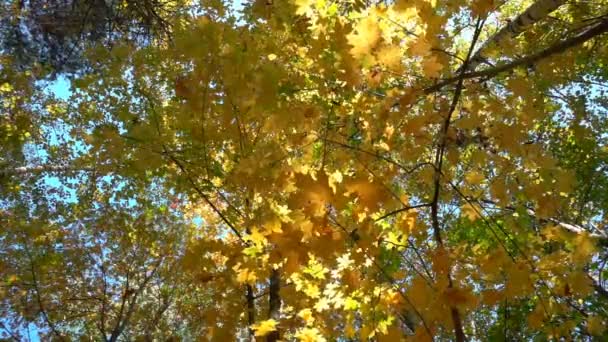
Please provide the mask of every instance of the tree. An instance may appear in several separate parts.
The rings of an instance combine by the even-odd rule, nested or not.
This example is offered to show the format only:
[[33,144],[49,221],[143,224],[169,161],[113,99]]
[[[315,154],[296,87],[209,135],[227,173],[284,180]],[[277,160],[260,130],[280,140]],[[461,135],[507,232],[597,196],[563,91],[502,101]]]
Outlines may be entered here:
[[180,1],[133,0],[120,2],[103,0],[87,1],[55,1],[33,0],[31,1],[3,1],[0,5],[0,48],[5,54],[9,54],[20,68],[27,69],[37,64],[43,65],[53,73],[70,73],[81,72],[87,67],[83,52],[92,44],[112,45],[116,42],[126,40],[142,45],[158,43],[169,38],[171,29],[170,20],[177,15],[177,11],[185,8]]
[[[2,323],[7,335],[19,336],[28,325],[57,340],[86,337],[96,340],[301,340],[490,340],[605,339],[608,302],[605,265],[608,258],[606,222],[607,153],[606,84],[608,59],[606,5],[602,2],[568,3],[560,1],[513,2],[416,0],[390,2],[254,1],[237,10],[229,3],[210,1],[182,6],[171,22],[171,39],[166,43],[136,45],[126,39],[109,48],[97,44],[86,52],[92,73],[72,78],[72,96],[67,100],[56,99],[28,83],[2,85],[9,113],[24,113],[28,124],[19,124],[10,114],[2,115],[3,143],[0,177],[3,263]],[[24,72],[4,68],[7,81],[28,77]]]

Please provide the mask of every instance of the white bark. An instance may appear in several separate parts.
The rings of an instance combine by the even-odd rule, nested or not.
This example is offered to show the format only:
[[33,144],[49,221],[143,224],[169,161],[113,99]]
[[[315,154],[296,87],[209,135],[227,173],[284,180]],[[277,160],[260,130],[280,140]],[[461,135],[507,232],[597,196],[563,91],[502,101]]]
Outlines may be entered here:
[[75,168],[70,166],[54,165],[39,165],[37,166],[25,166],[8,169],[0,170],[0,177],[6,176],[17,175],[30,174],[46,172],[57,172],[92,171],[92,168]]
[[478,51],[474,54],[469,63],[467,69],[473,71],[477,68],[476,67],[486,59],[484,55],[487,49],[493,46],[498,45],[505,40],[513,38],[517,36],[529,27],[547,16],[567,1],[563,0],[537,0],[521,14],[516,17],[503,27],[496,33],[482,44]]

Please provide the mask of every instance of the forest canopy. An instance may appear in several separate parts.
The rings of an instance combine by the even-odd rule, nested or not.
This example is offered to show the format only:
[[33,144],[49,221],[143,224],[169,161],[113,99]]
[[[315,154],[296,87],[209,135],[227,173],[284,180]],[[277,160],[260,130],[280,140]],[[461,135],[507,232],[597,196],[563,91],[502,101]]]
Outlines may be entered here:
[[608,86],[608,0],[409,0],[381,1],[351,0],[227,1],[221,0],[33,1],[0,0],[0,336],[3,340],[86,341],[489,341],[608,340]]

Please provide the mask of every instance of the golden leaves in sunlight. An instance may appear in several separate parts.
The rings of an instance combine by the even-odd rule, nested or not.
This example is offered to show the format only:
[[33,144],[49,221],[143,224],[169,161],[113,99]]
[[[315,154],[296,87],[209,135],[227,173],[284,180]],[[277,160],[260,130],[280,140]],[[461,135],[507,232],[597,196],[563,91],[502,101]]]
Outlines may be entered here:
[[265,320],[253,325],[252,328],[255,332],[255,336],[265,336],[271,332],[276,331],[278,322],[277,321],[273,319],[268,319],[270,320]]
[[[236,8],[220,1],[202,2],[198,11],[182,6],[174,18],[175,38],[166,43],[100,48],[90,75],[76,77],[73,99],[55,103],[29,91],[16,98],[20,79],[0,60],[0,93],[10,93],[7,115],[0,115],[0,161],[6,169],[40,159],[63,162],[77,170],[0,174],[0,190],[17,218],[0,222],[9,228],[35,220],[82,226],[85,243],[70,245],[66,235],[45,234],[37,221],[27,227],[28,249],[12,233],[0,236],[0,246],[11,250],[18,263],[2,262],[7,289],[0,292],[0,300],[13,302],[13,313],[31,299],[31,268],[41,271],[42,302],[55,310],[55,290],[65,297],[70,286],[57,265],[80,265],[87,278],[78,291],[107,299],[109,320],[120,320],[114,301],[155,271],[132,305],[144,305],[128,335],[136,339],[159,301],[171,303],[160,327],[173,326],[175,317],[183,318],[187,337],[211,340],[272,339],[267,335],[306,342],[351,339],[387,341],[453,340],[458,311],[466,340],[483,340],[488,332],[512,327],[522,338],[575,339],[587,333],[601,338],[607,323],[598,305],[602,290],[605,219],[603,206],[605,137],[600,94],[584,83],[589,79],[601,85],[604,66],[597,63],[604,47],[594,41],[541,61],[519,60],[566,38],[559,34],[583,29],[602,14],[593,6],[555,11],[550,21],[528,27],[525,32],[483,54],[484,62],[473,66],[463,61],[470,47],[473,27],[481,25],[474,52],[531,2],[520,1],[499,6],[496,1],[399,0],[392,2],[293,0],[286,6],[278,1],[258,0]],[[155,224],[113,228],[117,224],[108,219],[103,229],[88,224],[87,214],[112,218],[119,207],[127,208],[118,221],[130,219],[131,202],[145,203],[142,216]],[[78,195],[76,203],[61,203],[37,181],[52,173]],[[119,254],[120,271],[108,266],[116,293],[85,284],[99,284],[99,265]],[[178,227],[146,216],[157,208]],[[162,257],[168,265],[160,272],[149,265]],[[68,135],[50,131],[51,123],[66,127]],[[89,245],[96,245],[90,262],[82,260]],[[16,110],[19,100],[32,107],[32,112]],[[58,310],[50,312],[50,321],[62,322]],[[457,73],[466,63],[466,80],[460,81]],[[104,324],[86,322],[87,333]],[[40,132],[18,130],[38,123]],[[169,340],[178,337],[161,334],[153,340]],[[91,312],[100,311],[95,297]],[[39,264],[23,263],[24,255]],[[166,238],[168,227],[178,232]]]
[[468,202],[466,203],[460,207],[461,213],[461,217],[467,218],[467,219],[471,221],[475,221],[481,218],[482,216],[482,209],[481,207],[478,203]]
[[424,57],[430,54],[431,52],[431,46],[429,42],[427,41],[425,37],[421,36],[413,40],[412,41],[409,46],[409,50],[410,52],[413,56]]
[[354,57],[360,60],[363,59],[371,54],[373,49],[377,47],[381,40],[381,30],[378,24],[378,21],[376,17],[372,15],[368,15],[363,19],[359,21],[354,29],[354,32],[347,37],[349,43],[352,47],[351,52]]
[[604,332],[606,329],[606,319],[598,316],[592,316],[587,318],[587,331],[592,335],[597,336],[601,336]]
[[294,336],[301,342],[326,342],[326,340],[321,333],[317,328],[303,328],[299,330],[298,330]]
[[327,206],[331,204],[333,196],[332,189],[330,188],[328,176],[324,173],[319,173],[313,177],[312,175],[298,174],[295,175],[294,184],[298,190],[291,195],[289,201],[290,208],[297,209],[302,209],[304,213],[312,217],[323,217],[327,211]]
[[424,58],[422,62],[422,67],[423,73],[426,77],[433,78],[438,78],[442,69],[444,68],[443,64],[439,60],[437,56],[433,55]]

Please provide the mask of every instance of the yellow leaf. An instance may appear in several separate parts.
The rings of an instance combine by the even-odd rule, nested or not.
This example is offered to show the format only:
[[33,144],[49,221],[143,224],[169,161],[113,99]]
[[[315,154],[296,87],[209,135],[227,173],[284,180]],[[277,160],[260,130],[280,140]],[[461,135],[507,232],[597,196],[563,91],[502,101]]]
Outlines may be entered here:
[[431,51],[431,46],[428,42],[424,37],[419,37],[411,43],[409,48],[412,55],[415,56],[423,57],[428,55]]
[[470,172],[465,176],[466,181],[470,184],[472,185],[476,184],[480,184],[484,179],[484,177],[481,173],[474,171]]
[[435,273],[441,275],[445,275],[449,273],[450,269],[450,264],[451,264],[449,255],[447,251],[442,247],[438,247],[435,251],[432,257],[432,268]]
[[349,322],[346,324],[345,333],[346,337],[351,338],[355,337],[356,331],[351,322]]
[[7,93],[13,90],[13,86],[7,82],[5,82],[1,85],[0,86],[0,92]]
[[386,190],[379,182],[371,181],[365,177],[351,180],[347,182],[345,186],[349,194],[357,194],[357,199],[361,206],[370,210],[370,212],[375,212],[383,201],[388,199],[390,194]]
[[528,315],[527,320],[529,325],[533,328],[537,329],[542,327],[545,319],[545,311],[543,305],[540,303],[538,303],[533,311]]
[[480,205],[476,203],[467,203],[462,206],[461,207],[461,217],[465,217],[471,221],[475,221],[481,217],[481,210],[482,210]]
[[366,324],[365,324],[361,327],[360,332],[360,336],[362,341],[367,341],[370,336],[371,335],[373,330]]
[[378,54],[378,61],[389,69],[398,72],[401,68],[401,61],[403,53],[399,47],[394,45],[386,45],[379,49]]
[[241,283],[246,283],[250,284],[254,283],[257,279],[257,277],[254,272],[251,271],[247,269],[243,269],[241,270],[240,270],[237,276],[237,281]]
[[294,273],[298,271],[300,267],[300,254],[293,250],[291,250],[287,252],[286,262],[285,263],[284,270],[288,275]]
[[483,295],[482,300],[483,304],[491,306],[495,305],[501,301],[505,299],[503,293],[497,290],[487,290],[483,292]]
[[299,311],[298,316],[299,317],[303,319],[307,325],[313,323],[315,319],[314,319],[311,308],[310,310],[308,307],[307,309],[303,309]]
[[344,270],[350,267],[355,262],[351,259],[350,258],[350,253],[346,253],[337,258],[338,266],[338,270]]
[[499,201],[499,203],[503,205],[507,202],[508,198],[508,194],[507,189],[505,182],[503,178],[497,178],[499,179],[494,179],[490,186],[490,191],[492,196]]
[[590,316],[587,320],[587,330],[591,335],[600,336],[603,334],[606,328],[606,324],[604,320],[601,318],[597,316]]
[[581,265],[589,261],[590,257],[596,250],[594,241],[586,231],[577,235],[573,242],[574,246],[573,261],[578,264]]
[[394,325],[393,325],[387,330],[386,334],[381,334],[377,336],[379,342],[396,342],[401,341],[403,334],[398,326]]
[[326,340],[320,333],[320,331],[316,328],[304,328],[299,330],[298,330],[295,335],[295,336],[299,341],[304,342],[325,342]]
[[335,171],[335,172],[329,175],[328,180],[329,185],[335,194],[336,192],[336,185],[337,183],[341,183],[343,179],[343,177],[342,173],[338,170]]
[[351,53],[355,58],[361,59],[371,54],[371,51],[377,46],[381,39],[381,31],[378,25],[377,19],[373,16],[370,15],[358,22],[354,32],[347,37],[350,45],[352,46]]
[[494,9],[495,5],[494,4],[494,0],[476,0],[471,4],[471,9],[474,15],[478,16],[483,17],[489,12]]
[[312,283],[308,283],[304,289],[303,292],[308,296],[312,298],[318,298],[320,294],[320,291],[317,285]]
[[295,0],[294,2],[296,6],[296,15],[303,15],[307,13],[312,7],[315,2],[315,0]]
[[478,301],[476,297],[472,294],[470,290],[459,288],[448,288],[444,290],[443,294],[445,302],[451,307],[466,308],[472,308],[476,306]]
[[429,56],[424,59],[422,63],[423,73],[426,77],[433,78],[437,78],[440,76],[440,72],[443,68],[443,66],[438,60],[436,56]]
[[329,301],[327,298],[323,297],[321,298],[320,298],[314,306],[314,308],[317,312],[321,312],[330,308],[329,305]]
[[291,209],[302,209],[307,215],[320,217],[326,214],[328,204],[333,200],[333,193],[329,186],[329,181],[327,175],[324,173],[320,173],[314,178],[310,175],[295,174],[295,186],[299,189],[292,194],[288,202]]
[[515,297],[527,294],[533,291],[533,286],[530,278],[531,274],[529,265],[521,261],[511,265],[506,269],[507,283],[505,289],[505,293],[510,297]]
[[252,328],[255,332],[255,336],[264,336],[271,332],[276,330],[276,325],[279,323],[273,319],[268,319],[270,320],[263,321],[259,323],[252,326]]
[[571,273],[568,277],[568,283],[573,293],[577,294],[578,296],[585,297],[591,293],[592,293],[593,289],[591,280],[585,272],[579,271]]
[[264,230],[262,234],[266,236],[275,233],[282,233],[283,231],[281,227],[282,225],[281,220],[275,216],[271,218],[264,223]]

